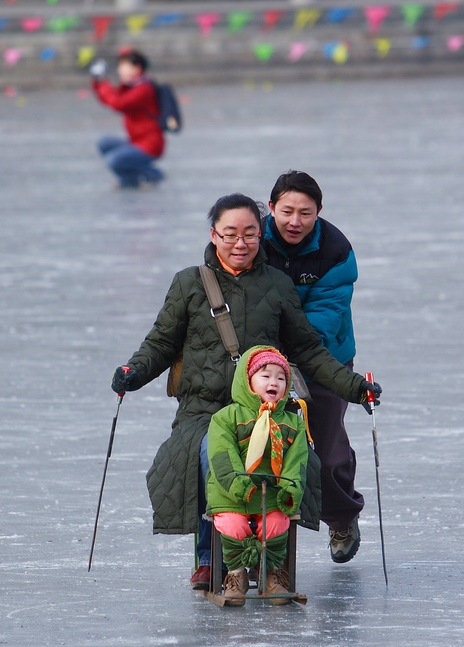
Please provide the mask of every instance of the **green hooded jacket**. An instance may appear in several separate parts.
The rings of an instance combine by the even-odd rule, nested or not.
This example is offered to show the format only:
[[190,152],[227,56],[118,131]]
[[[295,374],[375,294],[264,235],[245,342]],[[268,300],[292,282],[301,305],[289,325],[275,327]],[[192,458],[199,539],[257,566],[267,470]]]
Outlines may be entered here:
[[[207,514],[212,515],[221,512],[233,512],[250,515],[262,514],[261,478],[241,475],[245,471],[245,462],[251,435],[262,403],[261,398],[251,390],[248,378],[248,364],[256,353],[270,347],[262,346],[255,346],[242,356],[237,366],[232,385],[232,397],[233,403],[213,415],[208,431],[208,458],[210,469],[207,485]],[[290,384],[288,384],[285,395],[278,403],[271,416],[281,429],[284,455],[281,476],[284,477],[277,482],[275,478],[269,479],[272,486],[267,488],[266,501],[266,511],[279,510],[289,515],[296,513],[299,509],[306,484],[306,474],[308,459],[308,446],[304,421],[299,415],[285,410]],[[272,474],[271,461],[271,444],[269,438],[261,462],[255,471],[259,473]]]
[[[199,448],[213,414],[231,402],[230,397],[234,366],[221,341],[216,322],[212,316],[198,267],[189,267],[176,274],[152,329],[127,364],[137,371],[137,378],[130,390],[141,388],[169,368],[179,353],[183,351],[183,367],[177,394],[179,405],[170,436],[160,447],[146,477],[154,514],[154,533],[179,534],[196,532],[198,525],[198,488]],[[349,370],[330,355],[302,311],[299,297],[290,278],[280,271],[265,264],[265,252],[260,248],[251,268],[242,272],[236,277],[224,270],[218,260],[215,247],[211,242],[205,250],[205,263],[215,271],[226,302],[229,306],[242,354],[254,345],[263,344],[275,347],[300,368],[308,378],[332,390],[341,397],[352,402],[358,402],[362,376]]]

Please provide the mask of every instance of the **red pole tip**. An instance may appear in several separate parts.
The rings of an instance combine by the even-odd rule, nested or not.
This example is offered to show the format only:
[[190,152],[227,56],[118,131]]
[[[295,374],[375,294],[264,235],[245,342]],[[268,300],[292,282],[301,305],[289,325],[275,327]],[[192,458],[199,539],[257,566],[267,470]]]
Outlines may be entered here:
[[[372,372],[366,372],[365,375],[365,380],[371,383],[372,384],[374,384],[374,376]],[[375,402],[375,397],[371,390],[367,390],[366,393],[368,402],[373,403]]]

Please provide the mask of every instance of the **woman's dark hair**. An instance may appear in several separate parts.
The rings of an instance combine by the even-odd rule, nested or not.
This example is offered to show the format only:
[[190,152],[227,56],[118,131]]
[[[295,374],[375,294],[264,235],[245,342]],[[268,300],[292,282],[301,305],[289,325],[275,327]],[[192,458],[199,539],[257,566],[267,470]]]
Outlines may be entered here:
[[285,192],[293,191],[306,194],[315,201],[318,211],[322,206],[322,192],[319,186],[315,180],[305,172],[290,170],[278,178],[271,192],[270,199],[271,203],[275,205]]
[[262,214],[264,214],[264,205],[255,201],[251,198],[240,193],[229,194],[218,199],[216,203],[212,206],[208,213],[207,217],[210,223],[213,228],[225,211],[243,208],[248,208],[256,218],[258,224],[260,224]]
[[118,62],[127,61],[135,66],[139,66],[144,73],[149,67],[149,62],[145,55],[140,52],[136,50],[128,49],[124,49],[119,52],[118,58]]

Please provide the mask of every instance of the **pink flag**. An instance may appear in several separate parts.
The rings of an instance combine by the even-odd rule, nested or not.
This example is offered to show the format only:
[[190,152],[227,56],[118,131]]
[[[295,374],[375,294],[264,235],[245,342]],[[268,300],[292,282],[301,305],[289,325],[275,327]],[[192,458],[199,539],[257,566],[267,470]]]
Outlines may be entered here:
[[196,15],[196,21],[201,31],[201,35],[205,37],[211,32],[212,28],[220,19],[220,14],[216,13],[204,13]]
[[390,7],[386,6],[369,6],[364,9],[364,13],[369,26],[371,32],[376,33],[378,32],[383,22],[390,12]]
[[448,39],[448,49],[453,52],[457,51],[463,47],[464,45],[464,36],[461,36],[458,35],[454,36],[450,36]]
[[22,50],[18,48],[9,48],[4,51],[4,60],[6,65],[10,67],[16,65],[19,60],[21,59],[22,55]]
[[43,26],[44,22],[43,18],[39,17],[32,17],[28,18],[21,19],[21,25],[23,30],[27,32],[33,32],[39,30]]
[[290,45],[290,49],[288,59],[291,62],[296,62],[305,54],[308,49],[308,44],[300,42],[295,42]]

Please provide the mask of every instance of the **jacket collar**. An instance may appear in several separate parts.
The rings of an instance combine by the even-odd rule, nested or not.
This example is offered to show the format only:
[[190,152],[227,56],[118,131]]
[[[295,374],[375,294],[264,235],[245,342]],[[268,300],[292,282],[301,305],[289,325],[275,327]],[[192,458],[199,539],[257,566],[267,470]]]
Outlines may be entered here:
[[314,228],[299,244],[295,245],[287,243],[280,234],[278,230],[273,216],[270,214],[266,217],[264,236],[264,240],[271,242],[276,249],[287,258],[292,258],[310,253],[318,250],[320,246],[321,228],[321,217],[317,218]]
[[[219,261],[216,252],[216,248],[211,241],[207,246],[204,254],[205,264],[211,267],[216,270],[219,270],[223,272],[228,274]],[[257,254],[254,260],[251,268],[240,273],[238,276],[247,272],[255,270],[259,266],[263,264],[267,258],[265,253],[261,246],[260,246]]]

